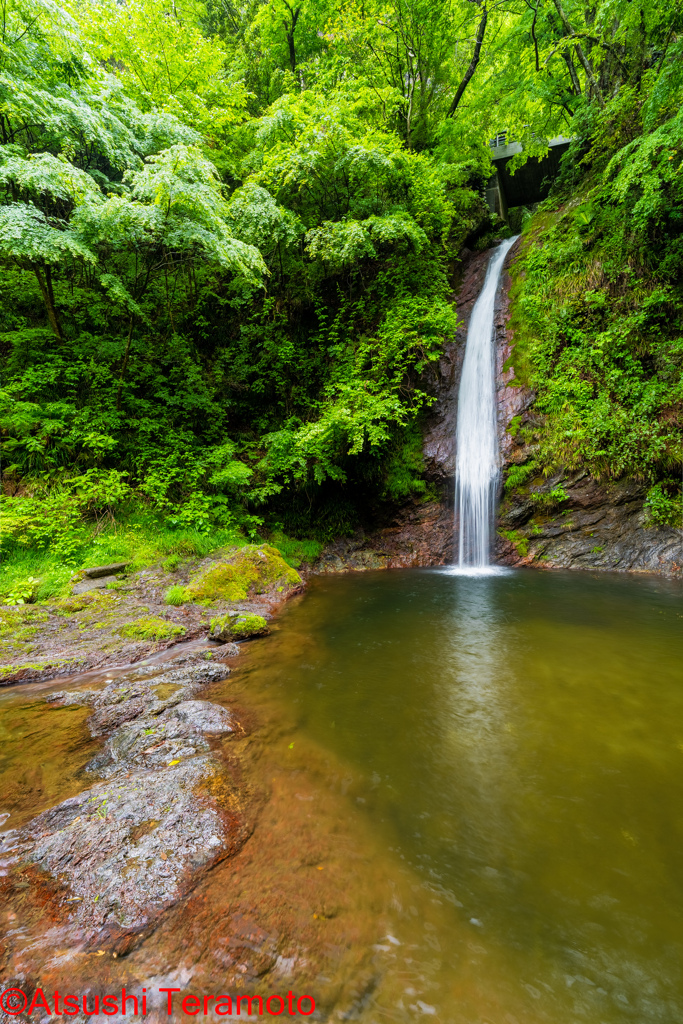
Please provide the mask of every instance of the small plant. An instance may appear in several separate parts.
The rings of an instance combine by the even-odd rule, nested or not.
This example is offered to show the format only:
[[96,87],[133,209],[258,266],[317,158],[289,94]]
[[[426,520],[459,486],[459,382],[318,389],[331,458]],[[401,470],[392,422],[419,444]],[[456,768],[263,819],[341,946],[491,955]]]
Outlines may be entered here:
[[523,558],[527,556],[529,547],[529,539],[520,532],[512,530],[513,531],[500,530],[498,534],[513,544],[519,556]]
[[657,483],[648,490],[644,506],[647,517],[647,525],[652,526],[668,525],[673,526],[680,526],[683,522],[683,495],[672,495],[668,493],[667,484],[671,486],[669,481]]
[[184,586],[176,585],[172,585],[167,591],[164,598],[164,602],[168,605],[177,606],[184,604],[188,600]]
[[536,465],[533,461],[520,465],[515,464],[511,466],[507,473],[505,481],[505,491],[511,491],[523,485],[531,477],[538,471]]
[[180,554],[172,554],[164,561],[162,567],[166,572],[175,573],[180,566],[182,560]]
[[558,506],[570,498],[560,483],[557,486],[546,492],[537,492],[532,495],[532,500],[543,509],[549,510]]
[[9,606],[17,606],[32,602],[36,588],[40,581],[32,576],[28,576],[26,579],[15,584],[9,594],[4,598],[3,603]]

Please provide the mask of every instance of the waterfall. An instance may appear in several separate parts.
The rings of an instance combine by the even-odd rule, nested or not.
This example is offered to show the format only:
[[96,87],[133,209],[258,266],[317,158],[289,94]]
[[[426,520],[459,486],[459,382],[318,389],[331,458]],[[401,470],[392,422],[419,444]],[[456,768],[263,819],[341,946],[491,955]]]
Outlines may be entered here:
[[495,395],[494,320],[495,299],[505,257],[515,241],[515,237],[504,241],[494,250],[489,261],[483,287],[472,310],[468,331],[459,392],[456,443],[456,506],[459,522],[458,567],[462,570],[486,570],[489,565],[491,525],[493,521],[499,474],[499,452]]

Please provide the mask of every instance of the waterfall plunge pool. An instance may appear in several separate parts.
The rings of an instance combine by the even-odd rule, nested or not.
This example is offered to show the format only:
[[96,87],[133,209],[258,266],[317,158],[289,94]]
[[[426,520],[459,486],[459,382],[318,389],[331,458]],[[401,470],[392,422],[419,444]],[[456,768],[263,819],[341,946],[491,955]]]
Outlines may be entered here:
[[387,944],[382,981],[361,1017],[371,1020],[435,1013],[439,1020],[501,1024],[683,1021],[683,591],[678,583],[650,578],[523,570],[474,578],[445,570],[406,570],[314,579],[306,596],[287,612],[271,649],[264,644],[247,670],[253,685],[266,688],[295,715],[298,730],[348,765],[352,800],[371,825],[387,877],[402,864],[411,899],[397,898],[393,928],[402,945]]
[[[519,570],[474,577],[447,568],[380,572],[313,578],[305,595],[290,602],[271,637],[248,645],[228,680],[206,688],[202,695],[236,709],[248,732],[241,745],[251,753],[250,786],[262,794],[251,837],[239,853],[220,864],[122,960],[69,953],[69,985],[96,984],[111,976],[133,988],[162,977],[199,993],[226,990],[311,992],[317,1000],[320,1020],[417,1021],[424,1017],[454,1024],[655,1024],[683,1021],[683,591],[679,583],[656,578]],[[1,789],[14,794],[22,817],[93,783],[82,768],[92,751],[82,713],[45,706],[37,685],[7,689],[0,700],[0,730],[6,738]],[[8,908],[8,928],[22,915],[23,888]],[[40,937],[25,933],[27,956],[40,950]],[[51,960],[40,974],[47,985],[57,969]]]

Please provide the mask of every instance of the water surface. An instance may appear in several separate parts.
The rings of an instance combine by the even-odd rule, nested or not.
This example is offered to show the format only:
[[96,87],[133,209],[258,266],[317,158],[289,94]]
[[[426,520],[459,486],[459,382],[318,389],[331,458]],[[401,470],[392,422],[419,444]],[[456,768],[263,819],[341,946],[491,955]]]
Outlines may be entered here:
[[[472,578],[441,570],[410,570],[314,579],[305,598],[285,615],[278,638],[262,650],[249,670],[254,686],[266,686],[297,713],[299,731],[334,752],[357,772],[353,798],[370,820],[389,857],[403,859],[423,892],[412,909],[420,953],[394,960],[391,1006],[379,995],[370,1018],[381,1008],[390,1015],[411,1002],[412,985],[401,1003],[400,970],[422,968],[422,1004],[445,1020],[645,1022],[683,1021],[683,598],[680,584],[646,578],[524,571]],[[429,892],[446,908],[425,935],[421,918]]]
[[[201,692],[231,708],[245,731],[218,744],[240,785],[253,831],[241,851],[217,866],[122,959],[71,951],[65,964],[45,945],[44,920],[31,917],[30,887],[18,887],[6,912],[24,968],[54,986],[177,984],[201,992],[294,990],[314,994],[323,1019],[409,1024],[425,1017],[449,1024],[670,1024],[683,1020],[683,591],[680,583],[648,578],[520,570],[468,577],[446,569],[376,572],[312,579],[307,593],[291,602],[269,638],[246,644],[229,677]],[[42,698],[65,683],[8,687],[0,697],[0,812],[11,813],[5,829],[97,781],[85,767],[100,742],[89,739],[86,708],[57,708]],[[87,677],[70,680],[67,687],[93,685]]]

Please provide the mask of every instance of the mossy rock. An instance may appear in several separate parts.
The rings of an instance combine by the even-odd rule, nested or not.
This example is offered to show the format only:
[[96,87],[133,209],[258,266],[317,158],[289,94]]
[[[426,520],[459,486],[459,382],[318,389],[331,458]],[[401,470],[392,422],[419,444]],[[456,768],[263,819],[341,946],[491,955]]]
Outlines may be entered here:
[[183,635],[186,631],[183,627],[155,616],[145,616],[119,627],[118,633],[125,638],[139,640],[158,640],[167,639],[173,636]]
[[190,582],[185,591],[186,599],[196,603],[209,602],[217,600],[236,601],[244,600],[250,593],[261,594],[270,591],[281,593],[302,584],[301,578],[294,568],[288,565],[276,549],[268,545],[248,545],[237,550],[231,558],[214,564]]
[[210,639],[226,642],[251,638],[268,635],[270,631],[265,619],[258,615],[250,613],[241,614],[236,612],[232,612],[212,619],[210,625]]
[[97,592],[90,591],[79,595],[73,595],[59,601],[54,604],[54,610],[57,614],[68,615],[75,614],[84,610],[95,602]]

